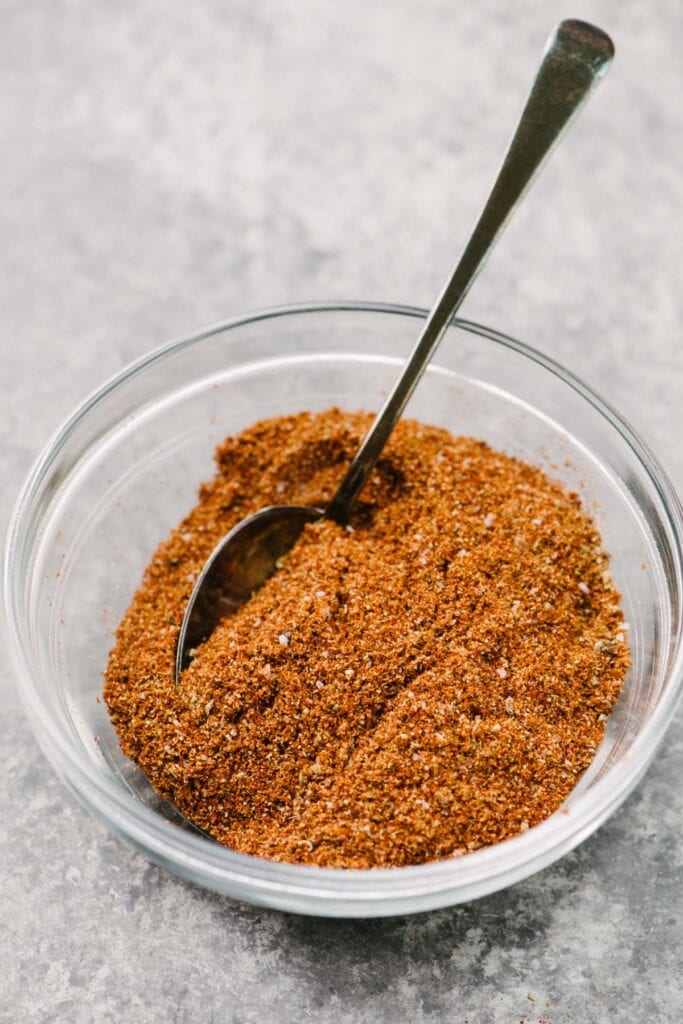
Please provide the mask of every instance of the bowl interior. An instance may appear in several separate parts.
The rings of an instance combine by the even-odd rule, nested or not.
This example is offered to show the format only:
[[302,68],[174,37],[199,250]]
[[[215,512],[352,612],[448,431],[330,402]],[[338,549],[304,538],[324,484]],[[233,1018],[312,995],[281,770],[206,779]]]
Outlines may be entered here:
[[[198,485],[213,474],[213,449],[223,438],[266,416],[337,406],[375,411],[392,383],[416,335],[420,322],[408,311],[368,309],[312,309],[250,320],[211,331],[157,354],[84,408],[69,426],[33,481],[15,532],[13,555],[21,642],[30,665],[34,695],[76,758],[161,816],[180,822],[176,810],[156,797],[140,771],[122,756],[101,695],[103,671],[116,629],[156,545],[193,505]],[[568,806],[581,798],[611,767],[627,758],[633,743],[658,704],[670,674],[681,608],[673,582],[675,544],[664,498],[627,437],[577,384],[516,344],[482,328],[464,324],[452,327],[410,404],[406,415],[474,437],[540,466],[579,494],[600,529],[623,600],[634,663],[594,764],[569,799]]]

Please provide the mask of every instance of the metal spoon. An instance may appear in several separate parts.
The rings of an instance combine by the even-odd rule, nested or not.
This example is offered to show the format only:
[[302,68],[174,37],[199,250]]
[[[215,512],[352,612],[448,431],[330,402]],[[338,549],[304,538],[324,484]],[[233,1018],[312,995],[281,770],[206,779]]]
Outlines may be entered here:
[[308,506],[275,506],[262,509],[239,522],[214,549],[196,583],[183,619],[176,647],[176,683],[192,656],[193,649],[208,637],[220,620],[243,604],[277,568],[279,560],[291,549],[306,524],[325,517],[344,525],[361,489],[372,471],[392,431],[445,332],[514,209],[595,84],[605,73],[615,52],[610,38],[600,29],[575,19],[561,22],[549,40],[528,99],[487,202],[458,263],[426,321],[403,370],[351,464],[327,510]]

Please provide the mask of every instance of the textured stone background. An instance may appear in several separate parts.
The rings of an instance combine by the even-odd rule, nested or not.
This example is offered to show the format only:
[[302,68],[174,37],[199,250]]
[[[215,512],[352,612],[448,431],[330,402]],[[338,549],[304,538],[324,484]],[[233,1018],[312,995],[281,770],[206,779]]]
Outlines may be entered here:
[[[348,297],[430,304],[484,195],[549,28],[566,13],[593,19],[612,32],[619,52],[613,70],[512,226],[465,306],[465,314],[520,337],[571,366],[621,409],[657,452],[680,490],[683,482],[680,273],[681,269],[681,0],[585,0],[572,11],[555,0],[392,0],[260,0],[97,0],[1,0],[0,288],[3,330],[0,354],[0,518],[4,524],[22,477],[50,433],[83,395],[133,358],[169,338],[241,311],[285,301]],[[680,984],[683,727],[680,714],[642,786],[597,835],[553,867],[501,894],[455,909],[382,922],[325,922],[252,909],[200,892],[150,866],[74,806],[37,750],[3,666],[0,796],[0,1021],[7,1024],[332,1022],[470,1022],[679,1022],[683,1013]]]

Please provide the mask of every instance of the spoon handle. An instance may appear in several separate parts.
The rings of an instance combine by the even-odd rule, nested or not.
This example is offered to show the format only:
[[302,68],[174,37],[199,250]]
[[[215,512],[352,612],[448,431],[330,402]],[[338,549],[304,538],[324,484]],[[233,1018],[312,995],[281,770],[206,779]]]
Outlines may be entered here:
[[462,255],[427,319],[403,370],[359,449],[326,512],[327,518],[344,523],[433,354],[509,218],[548,156],[595,85],[609,67],[614,51],[610,38],[600,29],[578,20],[562,21],[550,38],[526,104],[489,197]]

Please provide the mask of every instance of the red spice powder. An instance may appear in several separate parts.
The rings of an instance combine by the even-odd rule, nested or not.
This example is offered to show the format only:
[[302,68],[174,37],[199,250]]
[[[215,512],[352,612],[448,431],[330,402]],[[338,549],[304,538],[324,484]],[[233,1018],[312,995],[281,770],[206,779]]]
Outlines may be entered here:
[[218,475],[201,488],[198,505],[159,547],[121,624],[106,672],[105,697],[123,749],[146,773],[155,789],[219,842],[242,852],[285,861],[353,868],[415,864],[465,853],[516,835],[543,820],[560,806],[593,758],[630,662],[621,607],[594,524],[577,498],[534,467],[478,442],[408,420],[400,422],[346,529],[326,520],[309,526],[278,572],[200,647],[178,686],[173,682],[176,637],[194,579],[218,540],[241,518],[265,505],[283,503],[326,504],[371,421],[370,415],[332,410],[265,420],[224,443],[217,451]]

